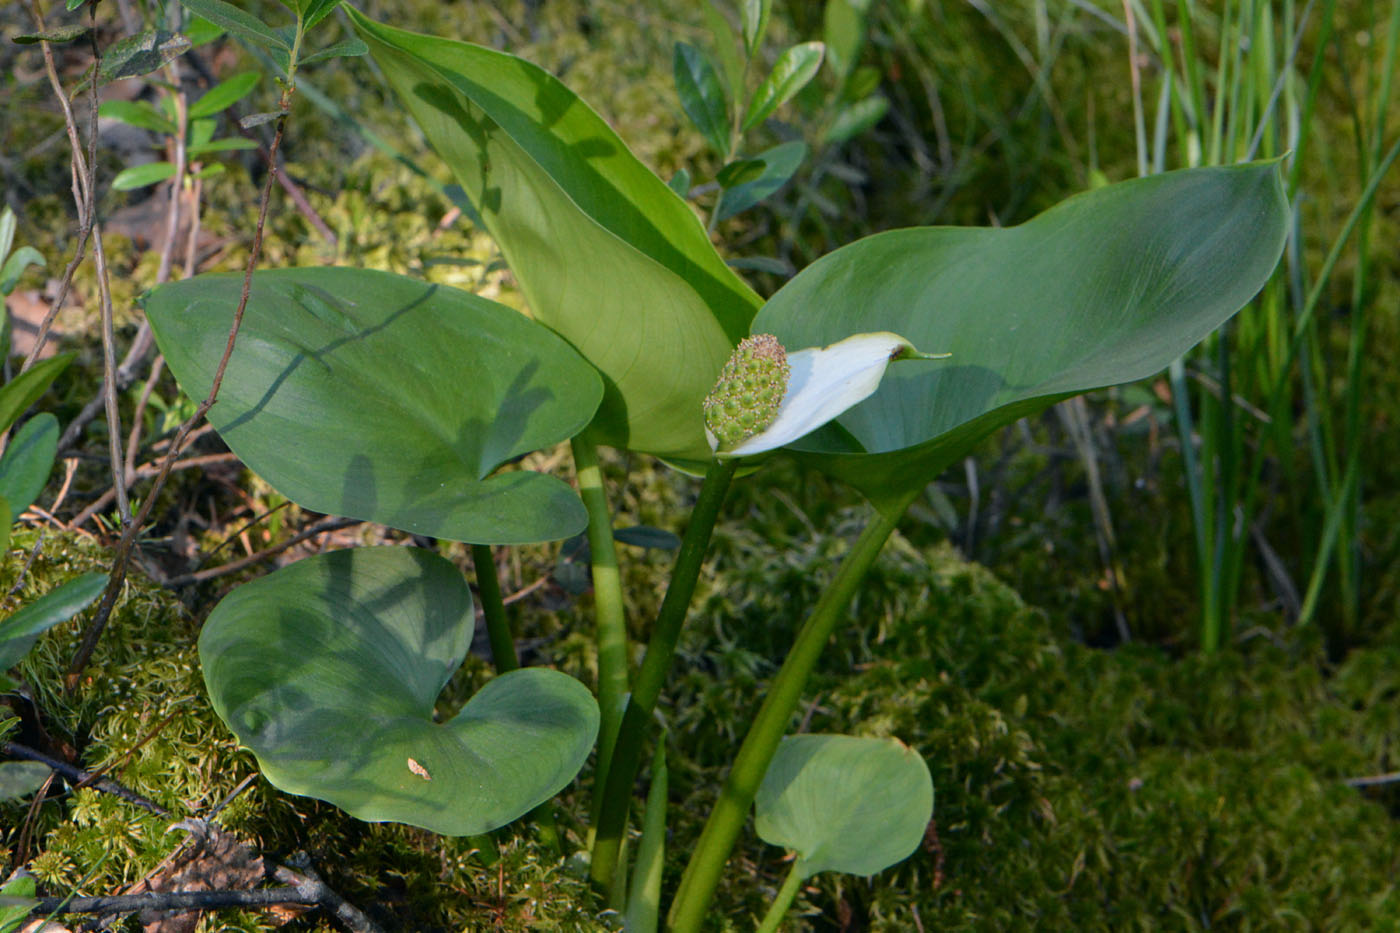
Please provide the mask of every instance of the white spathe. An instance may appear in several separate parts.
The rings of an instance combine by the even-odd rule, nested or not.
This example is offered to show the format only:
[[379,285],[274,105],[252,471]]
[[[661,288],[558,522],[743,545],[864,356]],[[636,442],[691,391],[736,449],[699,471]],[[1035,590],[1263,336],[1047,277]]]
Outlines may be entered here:
[[[716,457],[729,458],[749,456],[776,449],[802,437],[837,417],[875,392],[890,362],[897,359],[942,359],[951,354],[921,354],[903,337],[888,331],[855,335],[825,347],[804,349],[787,354],[790,376],[777,416],[766,429],[729,450],[716,452]],[[711,446],[715,447],[716,439],[710,435]]]

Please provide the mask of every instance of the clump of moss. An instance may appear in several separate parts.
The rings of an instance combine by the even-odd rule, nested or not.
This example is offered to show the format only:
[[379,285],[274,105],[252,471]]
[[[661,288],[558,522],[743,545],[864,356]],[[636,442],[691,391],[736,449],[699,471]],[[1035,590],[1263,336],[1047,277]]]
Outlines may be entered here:
[[[922,851],[874,880],[819,875],[798,901],[809,929],[826,929],[845,916],[879,930],[929,929],[966,930],[996,928],[1109,929],[1228,925],[1270,928],[1368,928],[1394,915],[1400,895],[1392,880],[1400,866],[1400,826],[1392,818],[1396,794],[1358,792],[1343,780],[1392,768],[1389,745],[1400,726],[1399,632],[1330,669],[1316,632],[1295,632],[1284,641],[1256,640],[1231,653],[1175,659],[1147,645],[1098,652],[1069,637],[1069,624],[1027,606],[987,571],[963,562],[947,546],[922,555],[896,541],[875,569],[851,625],[837,634],[807,692],[806,726],[810,731],[894,735],[916,747],[930,764],[936,788],[935,823]],[[672,780],[685,813],[706,813],[731,751],[773,672],[767,645],[792,636],[795,597],[813,585],[793,565],[805,561],[807,577],[827,577],[827,555],[788,549],[763,561],[770,583],[729,616],[704,615],[690,635],[689,658],[713,658],[681,679],[674,692]],[[750,839],[739,854],[716,911],[730,918],[758,917],[782,878],[781,854]],[[671,871],[678,874],[696,828],[678,827]]]
[[[76,749],[84,769],[110,768],[106,775],[171,811],[169,818],[152,814],[109,794],[85,788],[47,801],[40,809],[27,864],[48,893],[117,894],[152,870],[181,842],[184,834],[168,830],[173,821],[206,814],[257,768],[214,714],[205,695],[195,646],[197,625],[171,595],[133,574],[78,690],[68,695],[60,686],[80,633],[80,623],[69,623],[45,635],[20,667],[51,735]],[[561,820],[559,849],[527,822],[502,830],[492,839],[447,839],[405,826],[362,823],[319,801],[286,796],[259,780],[220,812],[219,823],[278,863],[303,850],[334,889],[390,926],[431,931],[497,927],[508,930],[596,930],[599,912],[583,872],[571,870],[563,854],[580,848],[576,827]],[[81,572],[107,568],[108,555],[93,543],[77,537],[49,535],[19,594],[24,601]],[[269,931],[278,926],[268,914],[221,911],[206,918],[203,929]],[[29,802],[0,804],[0,855],[13,859]],[[451,703],[473,692],[488,672],[475,659],[463,668],[444,702]],[[11,585],[21,563],[14,555],[0,566],[0,588]],[[298,922],[300,929],[334,930],[334,925],[315,912]],[[18,532],[15,548],[33,548],[34,532]]]

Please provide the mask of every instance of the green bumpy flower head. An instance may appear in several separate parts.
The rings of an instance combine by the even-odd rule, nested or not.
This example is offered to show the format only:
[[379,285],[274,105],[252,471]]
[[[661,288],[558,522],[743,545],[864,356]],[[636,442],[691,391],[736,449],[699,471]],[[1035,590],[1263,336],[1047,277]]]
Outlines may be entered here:
[[790,370],[785,349],[774,335],[758,334],[743,339],[722,369],[719,379],[703,404],[704,419],[714,448],[719,451],[728,450],[766,429],[776,418],[788,385]]

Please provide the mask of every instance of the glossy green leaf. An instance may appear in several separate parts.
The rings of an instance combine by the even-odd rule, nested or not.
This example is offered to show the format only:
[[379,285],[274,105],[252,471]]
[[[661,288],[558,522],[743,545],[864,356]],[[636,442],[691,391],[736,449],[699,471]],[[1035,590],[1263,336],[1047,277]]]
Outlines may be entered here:
[[99,116],[118,120],[129,125],[160,133],[174,135],[178,128],[163,114],[150,104],[144,101],[108,100],[99,105]]
[[257,758],[265,777],[286,792],[324,799],[363,820],[404,822],[447,835],[479,834],[506,824],[558,792],[578,773],[593,746],[600,715],[589,689],[563,673],[540,668],[522,668],[492,680],[451,719],[435,722],[434,706],[440,692],[466,656],[474,629],[471,593],[461,573],[447,560],[420,549],[386,547],[343,550],[302,560],[236,589],[213,610],[199,635],[199,650],[208,692],[216,712]]
[[0,460],[0,495],[4,496],[16,518],[35,501],[43,489],[54,463],[59,435],[57,418],[45,411],[28,420],[10,440]]
[[211,116],[220,112],[248,95],[257,85],[262,76],[257,72],[242,72],[214,86],[188,107],[188,118],[192,120]]
[[824,54],[824,45],[820,42],[808,42],[791,47],[781,54],[772,71],[757,88],[750,102],[742,127],[745,131],[760,123],[805,87],[819,70]]
[[746,48],[751,57],[755,54],[765,35],[771,12],[772,0],[740,0],[741,29]]
[[134,190],[170,179],[176,174],[176,167],[168,161],[158,161],[124,169],[113,177],[111,185],[114,190]]
[[823,141],[830,144],[838,144],[860,135],[875,126],[889,111],[890,101],[882,95],[873,95],[859,101],[843,106],[823,135]]
[[1276,163],[1172,172],[1080,194],[1021,225],[1009,228],[916,228],[873,235],[823,257],[782,287],[754,320],[754,333],[773,333],[790,349],[829,344],[854,333],[887,330],[901,335],[925,352],[951,352],[950,361],[902,362],[892,366],[877,392],[829,426],[789,446],[796,456],[854,484],[882,507],[927,483],[987,433],[1058,400],[1090,389],[1152,376],[1230,317],[1262,288],[1280,257],[1286,234],[1288,210]]
[[12,533],[12,525],[14,517],[7,499],[0,494],[0,557],[8,551]]
[[279,49],[290,53],[290,45],[277,32],[257,18],[224,0],[179,0],[187,9],[233,34],[260,46]]
[[762,168],[756,177],[727,189],[723,191],[716,213],[718,221],[725,220],[757,205],[787,184],[807,157],[808,149],[803,141],[790,141],[773,147],[760,154],[755,161],[761,163]]
[[51,628],[70,620],[100,596],[107,584],[108,575],[98,572],[91,572],[70,580],[17,610],[0,623],[0,671],[11,667],[23,658],[33,646],[39,635]]
[[759,298],[723,263],[689,206],[635,158],[605,122],[565,86],[539,68],[513,56],[460,42],[418,35],[374,23],[347,7],[346,11],[401,100],[449,165],[501,248],[536,318],[564,336],[605,376],[605,397],[594,425],[601,442],[674,458],[705,460],[709,455],[697,411],[724,361],[747,330]]
[[18,375],[0,389],[0,431],[9,429],[28,408],[41,397],[55,379],[68,365],[74,357],[73,352],[60,354],[38,362],[28,370]]
[[[303,268],[258,272],[220,395],[208,418],[239,457],[289,499],[316,511],[370,520],[425,535],[483,544],[508,544],[568,537],[586,526],[583,505],[567,484],[550,476],[521,470],[490,475],[501,465],[525,453],[566,440],[589,423],[602,393],[597,374],[563,340],[514,310],[459,290],[382,272],[341,268]],[[188,395],[206,397],[241,293],[242,275],[207,275],[157,288],[146,300],[146,312],[168,365]]]
[[0,886],[0,933],[13,933],[21,928],[29,917],[33,907],[37,906],[35,878],[31,875],[21,875],[17,874]]
[[701,50],[684,42],[676,42],[673,51],[673,71],[674,81],[683,110],[712,148],[723,159],[728,157],[730,149],[730,131],[728,115],[728,104],[719,75]]
[[920,845],[932,814],[933,790],[931,775],[922,757],[896,739],[806,734],[783,738],[755,797],[755,832],[767,842],[794,850],[798,857],[797,870],[804,879],[824,870],[870,876],[906,858]]
[[47,765],[32,761],[7,761],[0,764],[0,802],[26,797],[37,791],[48,778],[52,771]]

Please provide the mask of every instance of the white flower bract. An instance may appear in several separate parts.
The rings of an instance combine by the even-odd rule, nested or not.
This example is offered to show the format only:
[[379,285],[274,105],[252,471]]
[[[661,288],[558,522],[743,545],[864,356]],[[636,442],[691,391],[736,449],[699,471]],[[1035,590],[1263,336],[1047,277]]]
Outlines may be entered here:
[[896,359],[940,359],[950,354],[921,354],[904,338],[888,331],[855,335],[825,347],[804,349],[787,354],[790,377],[776,417],[768,427],[729,450],[717,451],[717,457],[731,458],[755,455],[781,447],[817,429],[873,394],[878,387],[890,362]]

